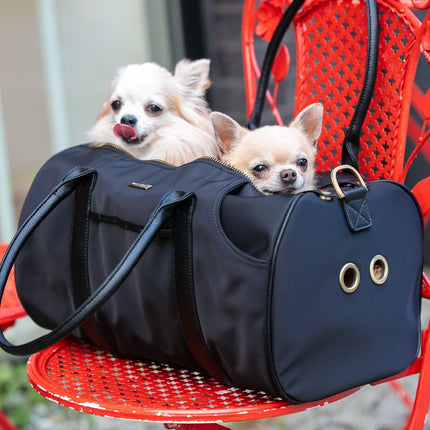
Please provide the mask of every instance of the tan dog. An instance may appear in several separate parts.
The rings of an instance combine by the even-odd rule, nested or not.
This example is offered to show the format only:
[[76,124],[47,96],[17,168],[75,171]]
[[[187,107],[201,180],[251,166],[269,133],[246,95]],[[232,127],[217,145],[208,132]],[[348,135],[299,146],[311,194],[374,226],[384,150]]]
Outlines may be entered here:
[[177,64],[174,75],[164,68],[154,63],[133,64],[121,69],[112,83],[110,94],[101,111],[94,125],[88,133],[87,138],[93,143],[111,143],[124,149],[139,159],[160,159],[176,165],[183,164],[202,156],[218,157],[219,153],[209,116],[209,111],[205,97],[205,92],[210,85],[209,74],[210,61],[205,59],[194,61],[182,60]]
[[224,114],[217,112],[210,114],[218,142],[223,151],[222,160],[236,167],[250,177],[257,188],[265,194],[284,193],[296,193],[314,188],[314,164],[316,148],[316,141],[321,132],[323,112],[323,106],[319,103],[315,103],[302,110],[289,127],[275,126],[267,126],[251,131],[240,126],[236,121]]

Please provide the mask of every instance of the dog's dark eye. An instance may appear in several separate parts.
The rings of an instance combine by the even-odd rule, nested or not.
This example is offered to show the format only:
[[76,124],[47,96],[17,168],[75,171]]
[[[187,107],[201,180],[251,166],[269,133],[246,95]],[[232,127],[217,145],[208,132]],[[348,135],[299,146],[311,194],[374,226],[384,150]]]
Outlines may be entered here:
[[119,100],[116,100],[111,103],[111,106],[114,111],[118,111],[121,107],[122,104],[121,103]]
[[159,106],[155,104],[151,104],[147,106],[145,110],[146,110],[146,112],[152,115],[157,115],[161,114],[161,113],[163,109]]
[[258,173],[262,173],[267,170],[267,166],[263,165],[264,164],[260,164],[258,165],[253,168],[253,172]]
[[308,162],[308,160],[304,158],[302,158],[297,161],[297,166],[303,169],[307,168]]

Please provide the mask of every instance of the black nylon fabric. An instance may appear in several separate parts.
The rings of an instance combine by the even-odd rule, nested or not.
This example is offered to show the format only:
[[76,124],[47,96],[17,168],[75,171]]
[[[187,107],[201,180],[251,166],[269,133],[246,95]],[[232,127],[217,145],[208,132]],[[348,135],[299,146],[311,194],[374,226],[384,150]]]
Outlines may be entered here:
[[[422,259],[422,220],[414,198],[402,185],[384,181],[371,183],[366,199],[372,218],[372,228],[353,234],[348,228],[339,199],[334,195],[331,201],[321,200],[315,191],[292,196],[264,196],[255,189],[243,175],[208,159],[201,159],[177,168],[153,161],[139,161],[110,146],[96,147],[81,145],[57,154],[40,170],[28,194],[21,216],[20,224],[69,170],[79,165],[96,170],[97,178],[91,200],[88,245],[88,276],[91,289],[100,285],[118,263],[163,195],[174,189],[194,193],[196,201],[193,216],[193,272],[195,285],[196,313],[207,349],[219,367],[235,385],[302,402],[324,397],[402,371],[416,356],[419,346],[419,312]],[[114,353],[125,357],[152,360],[204,371],[188,347],[178,307],[174,271],[172,230],[169,225],[156,238],[117,293],[94,314],[92,329]],[[53,328],[74,310],[70,247],[75,199],[72,194],[43,222],[21,251],[15,270],[18,294],[30,316],[43,327]],[[358,262],[363,279],[356,293],[348,295],[339,288],[339,264],[350,260]],[[374,287],[364,275],[371,258],[378,253],[384,254],[390,264],[390,274],[386,284]],[[129,185],[133,182],[152,186],[146,190]],[[98,344],[93,332],[90,340]]]
[[[271,300],[271,341],[275,371],[286,395],[296,402],[315,400],[344,391],[348,388],[353,376],[356,387],[398,373],[412,363],[420,347],[420,293],[422,262],[422,228],[416,221],[416,207],[402,187],[388,182],[378,181],[370,184],[366,200],[372,215],[373,227],[351,234],[343,215],[340,202],[334,200],[322,206],[315,201],[303,198],[298,201],[294,211],[294,216],[290,217],[280,240],[275,263]],[[353,294],[345,294],[339,285],[338,275],[344,265],[351,262],[359,268],[361,282]],[[383,285],[376,285],[370,278],[370,263],[376,255],[383,255],[388,262],[389,272],[387,280]],[[302,242],[304,237],[312,238],[307,244]],[[305,225],[307,229],[305,237],[303,229]],[[292,253],[291,244],[296,244]],[[329,384],[333,389],[327,391]]]

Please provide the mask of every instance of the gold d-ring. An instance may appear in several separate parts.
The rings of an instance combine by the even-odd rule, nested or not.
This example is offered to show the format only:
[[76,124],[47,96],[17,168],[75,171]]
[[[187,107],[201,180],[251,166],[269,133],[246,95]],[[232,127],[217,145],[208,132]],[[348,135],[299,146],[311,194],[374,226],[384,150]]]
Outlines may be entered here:
[[334,188],[336,192],[340,199],[341,199],[345,198],[345,194],[341,189],[341,188],[338,183],[337,178],[337,173],[342,170],[343,171],[347,170],[351,171],[361,186],[366,188],[367,191],[367,187],[363,179],[359,173],[356,169],[349,165],[340,165],[332,170],[331,175],[331,180]]

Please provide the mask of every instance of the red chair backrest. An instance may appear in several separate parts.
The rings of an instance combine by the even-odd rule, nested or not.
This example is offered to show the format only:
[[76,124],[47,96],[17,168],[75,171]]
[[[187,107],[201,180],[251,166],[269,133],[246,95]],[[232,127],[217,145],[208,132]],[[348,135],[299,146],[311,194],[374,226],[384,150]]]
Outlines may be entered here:
[[[359,97],[364,76],[367,45],[367,20],[364,0],[307,0],[293,20],[296,40],[296,83],[295,114],[313,102],[322,102],[324,106],[324,120],[322,133],[318,141],[317,171],[328,171],[341,163],[341,145]],[[420,22],[408,7],[396,0],[378,0],[379,20],[380,25],[378,71],[374,94],[362,128],[360,143],[361,151],[359,155],[360,172],[368,180],[382,178],[400,180],[402,176],[411,94],[422,38],[424,31]],[[244,8],[243,29],[243,40],[245,79],[248,113],[252,110],[259,73],[252,39],[256,26],[259,34],[274,27],[282,15],[286,0],[247,0]]]

